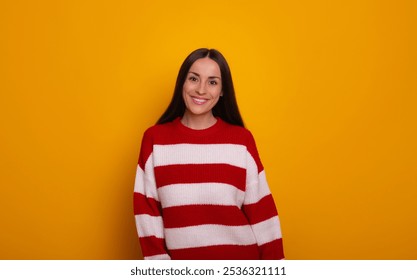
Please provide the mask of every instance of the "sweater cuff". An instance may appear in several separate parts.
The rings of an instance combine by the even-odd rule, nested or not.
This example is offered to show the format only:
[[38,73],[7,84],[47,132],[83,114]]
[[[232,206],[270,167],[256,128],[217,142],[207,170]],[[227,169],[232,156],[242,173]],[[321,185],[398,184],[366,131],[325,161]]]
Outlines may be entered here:
[[143,258],[146,260],[171,260],[171,257],[167,254],[159,254],[161,255],[156,255],[150,256]]

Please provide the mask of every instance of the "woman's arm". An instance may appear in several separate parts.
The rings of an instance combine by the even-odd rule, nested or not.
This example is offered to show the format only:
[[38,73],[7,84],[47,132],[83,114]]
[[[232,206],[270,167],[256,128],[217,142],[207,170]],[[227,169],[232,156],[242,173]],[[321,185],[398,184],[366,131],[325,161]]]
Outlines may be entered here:
[[157,191],[154,174],[154,168],[152,156],[152,138],[148,130],[144,135],[142,141],[141,150],[138,163],[134,191],[134,211],[137,230],[144,258],[149,260],[156,259],[170,259],[170,257],[165,246],[164,227],[162,217],[161,207]]
[[248,219],[257,240],[261,256],[261,259],[283,259],[284,257],[281,228],[277,210],[265,176],[265,172],[259,157],[255,142],[252,135],[250,134],[248,143],[247,168],[247,182],[244,202],[242,209]]

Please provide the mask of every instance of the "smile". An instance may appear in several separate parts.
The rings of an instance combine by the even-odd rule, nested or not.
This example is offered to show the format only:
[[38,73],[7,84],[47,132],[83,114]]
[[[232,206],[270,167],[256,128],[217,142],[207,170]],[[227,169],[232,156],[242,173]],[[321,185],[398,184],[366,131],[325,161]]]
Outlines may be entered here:
[[203,99],[192,97],[191,97],[194,103],[198,105],[202,105],[204,104],[208,101],[207,99]]

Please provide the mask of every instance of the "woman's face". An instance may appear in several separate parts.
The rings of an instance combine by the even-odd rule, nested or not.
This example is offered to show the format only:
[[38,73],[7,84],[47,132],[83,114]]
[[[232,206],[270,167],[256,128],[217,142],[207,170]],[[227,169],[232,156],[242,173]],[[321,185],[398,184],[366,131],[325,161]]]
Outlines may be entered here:
[[183,86],[183,97],[186,107],[187,113],[200,116],[207,114],[212,114],[212,109],[218,101],[222,93],[221,71],[217,63],[213,60],[207,57],[195,61],[190,68]]

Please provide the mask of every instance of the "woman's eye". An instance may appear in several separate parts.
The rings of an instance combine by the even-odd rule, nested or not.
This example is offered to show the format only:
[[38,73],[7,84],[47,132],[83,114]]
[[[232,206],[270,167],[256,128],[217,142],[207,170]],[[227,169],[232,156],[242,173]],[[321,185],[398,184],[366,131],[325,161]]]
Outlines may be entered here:
[[197,78],[192,76],[188,78],[190,79],[188,80],[193,81],[197,81]]
[[212,85],[217,85],[217,81],[210,81],[209,84]]

